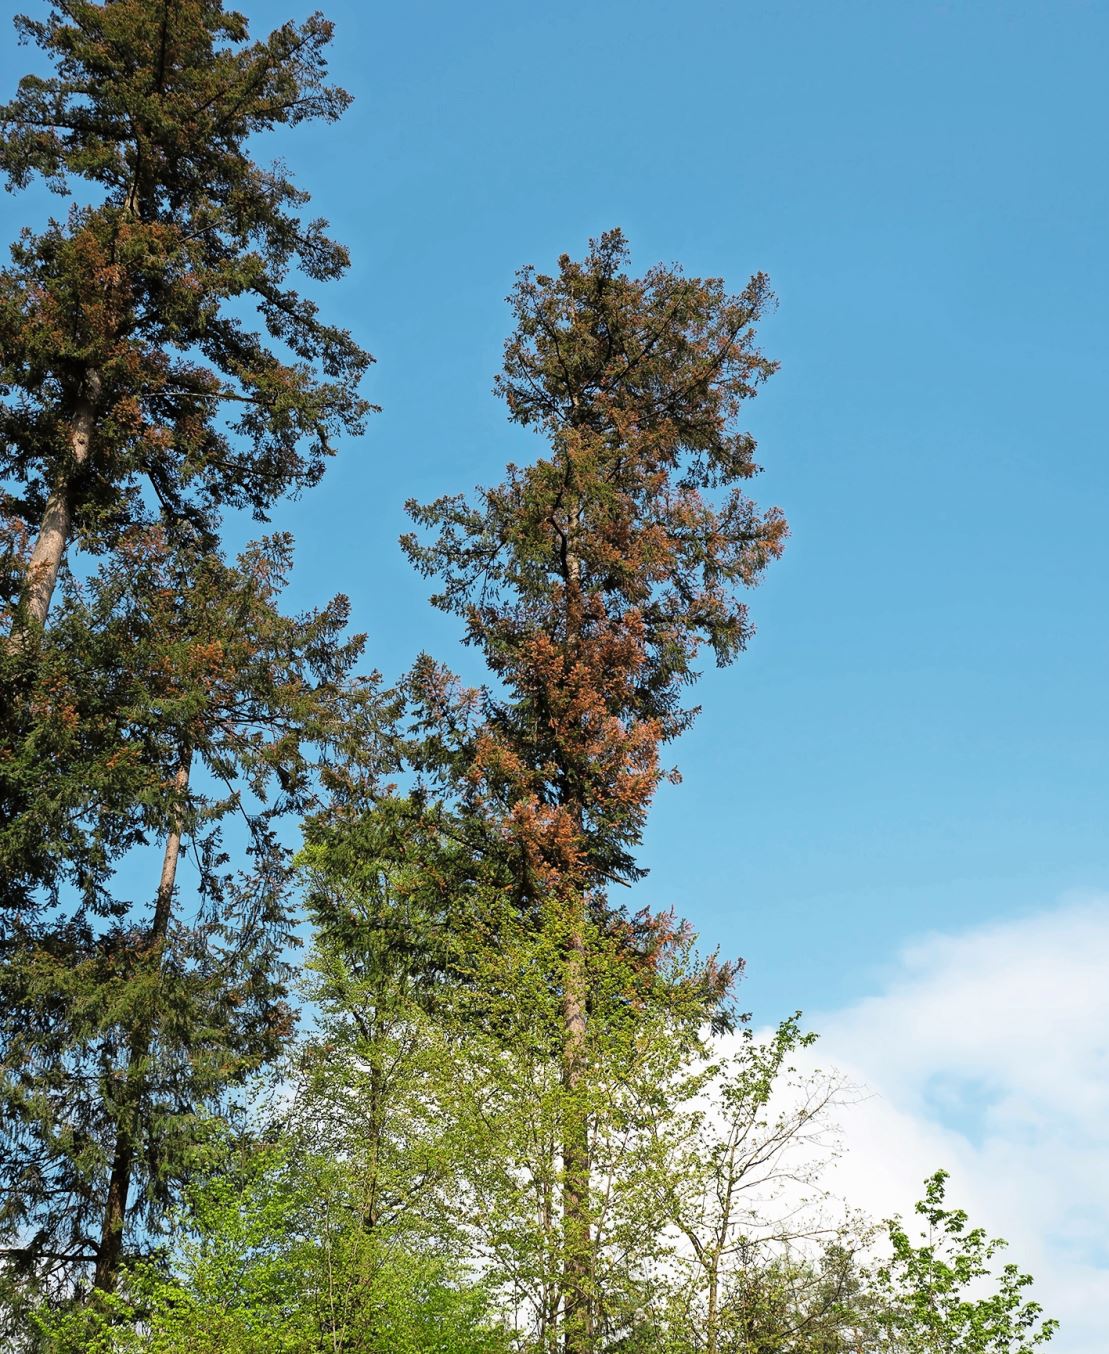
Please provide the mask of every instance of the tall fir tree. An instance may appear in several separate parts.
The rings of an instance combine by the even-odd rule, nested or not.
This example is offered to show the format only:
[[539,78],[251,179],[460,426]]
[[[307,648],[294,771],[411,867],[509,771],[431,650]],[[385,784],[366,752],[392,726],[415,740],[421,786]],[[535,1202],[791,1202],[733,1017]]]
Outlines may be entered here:
[[[312,764],[339,738],[357,738],[373,697],[349,676],[359,646],[343,638],[345,601],[296,619],[277,608],[290,542],[277,538],[228,566],[217,551],[224,510],[248,510],[260,519],[280,496],[316,482],[337,435],[360,432],[370,407],[357,390],[370,357],[295,287],[340,276],[349,261],[283,168],[254,160],[258,134],[310,120],[335,121],[350,99],[325,79],[331,25],[318,14],[251,42],[245,18],[214,0],[64,0],[16,26],[49,59],[51,73],[26,77],[0,115],[0,166],[17,190],[38,177],[68,201],[64,219],[22,233],[0,278],[0,610],[8,639],[0,648],[0,896],[3,906],[3,1221],[10,1269],[110,1288],[128,1251],[161,1216],[202,1145],[202,1123],[236,1082],[276,1050],[288,1029],[280,955],[287,936],[287,859],[275,823],[306,810],[320,781]],[[194,855],[200,894],[194,918],[181,907],[177,873],[185,849]],[[248,859],[236,878],[219,832],[232,815],[242,820]],[[145,852],[160,857],[148,889],[131,883]],[[90,558],[67,575],[76,548]]]
[[[409,509],[431,541],[408,538],[405,546],[421,570],[443,581],[435,604],[464,618],[467,641],[479,648],[495,682],[481,693],[457,694],[445,672],[425,660],[412,680],[426,743],[418,759],[429,804],[449,804],[450,826],[486,864],[497,861],[517,914],[530,914],[559,950],[557,989],[560,1014],[559,1191],[562,1269],[557,1302],[563,1354],[591,1354],[597,1349],[595,1249],[591,1169],[590,1024],[595,993],[593,961],[602,940],[622,928],[650,965],[656,921],[626,919],[609,895],[642,874],[634,855],[654,792],[665,774],[659,749],[687,727],[694,714],[681,700],[703,646],[725,665],[743,649],[751,631],[739,589],[752,585],[783,544],[787,526],[777,509],[761,513],[739,487],[757,471],[752,437],[735,426],[743,403],[775,368],[755,347],[753,327],[769,302],[767,280],[759,274],[735,297],[716,279],[695,279],[659,265],[638,279],[626,273],[626,240],[615,230],[594,242],[582,263],[563,255],[552,277],[523,270],[511,299],[516,322],[497,387],[514,421],[545,436],[549,452],[470,503],[458,496]],[[700,977],[707,994],[726,985],[728,973],[713,969]]]
[[325,53],[333,27],[318,14],[250,42],[245,18],[214,0],[64,0],[41,19],[18,18],[19,35],[42,49],[55,69],[50,76],[26,75],[15,98],[0,110],[0,167],[16,189],[39,177],[69,201],[65,219],[22,234],[0,279],[0,466],[8,554],[20,552],[18,628],[44,624],[61,566],[74,542],[96,552],[109,548],[152,512],[212,536],[227,505],[263,514],[278,496],[317,481],[336,434],[359,432],[369,406],[356,390],[369,359],[348,333],[321,320],[315,302],[294,290],[289,276],[297,272],[314,283],[342,274],[347,252],[327,236],[325,221],[301,219],[308,198],[279,166],[267,168],[251,158],[256,135],[278,127],[339,118],[350,98],[326,81]]
[[[98,802],[78,801],[69,827],[91,845],[83,879],[6,918],[0,979],[1,1220],[9,1269],[64,1296],[89,1285],[111,1290],[123,1264],[157,1228],[204,1149],[231,1089],[286,1045],[292,1024],[283,988],[290,933],[290,852],[277,834],[280,820],[308,812],[325,781],[336,794],[374,741],[375,687],[350,675],[362,641],[343,638],[348,607],[341,597],[319,612],[287,618],[277,605],[290,560],[290,541],[279,536],[249,549],[233,567],[152,527],[133,539],[81,589],[68,582],[48,632],[35,640],[34,682],[24,694],[37,726],[22,743],[32,823],[47,820],[57,781],[35,756],[37,739],[50,729],[68,767],[92,769],[104,790]],[[181,866],[186,849],[192,859],[191,887],[182,891]]]
[[[314,285],[344,272],[348,253],[327,236],[326,221],[301,219],[308,199],[280,165],[268,169],[252,157],[259,134],[311,120],[335,121],[350,98],[325,80],[331,25],[318,15],[251,42],[245,19],[215,0],[66,1],[39,19],[17,19],[20,38],[43,49],[54,73],[25,77],[14,100],[0,109],[0,166],[15,189],[40,178],[69,202],[65,218],[22,233],[0,280],[0,615],[10,658],[46,621],[57,578],[73,547],[110,552],[151,521],[190,531],[207,548],[214,546],[224,508],[248,509],[261,518],[277,497],[318,480],[336,434],[360,432],[370,407],[357,391],[369,358],[345,331],[323,321],[314,302],[293,289],[298,274]],[[25,754],[27,664],[11,661],[0,674],[0,834],[20,835],[20,851],[0,858],[0,897],[9,908],[56,884],[90,852],[88,869],[104,868],[98,846],[73,832],[70,800],[86,772],[52,760],[59,792],[47,825],[35,817],[48,809],[13,772]],[[56,754],[58,730],[37,729],[34,746]],[[101,709],[109,723],[111,694],[105,691]]]

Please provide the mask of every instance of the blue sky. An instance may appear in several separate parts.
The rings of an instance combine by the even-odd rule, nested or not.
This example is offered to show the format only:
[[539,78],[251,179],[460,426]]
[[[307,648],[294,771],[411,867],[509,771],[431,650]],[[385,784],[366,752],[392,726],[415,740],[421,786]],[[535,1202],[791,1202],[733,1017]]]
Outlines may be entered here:
[[[741,285],[752,270],[768,270],[781,302],[763,337],[783,368],[748,410],[765,469],[754,493],[786,510],[794,532],[786,555],[749,600],[759,633],[738,666],[702,682],[703,719],[674,753],[686,781],[662,796],[649,833],[644,901],[678,905],[711,941],[749,960],[745,1002],[766,1015],[842,1002],[874,982],[906,936],[1034,909],[1064,890],[1109,880],[1109,728],[1106,718],[1108,532],[1104,531],[1109,180],[1105,173],[1109,11],[1084,3],[708,3],[421,4],[379,7],[329,0],[337,24],[336,75],[357,97],[340,128],[298,131],[282,149],[356,260],[329,302],[378,355],[370,390],[383,409],[362,445],[345,448],[322,488],[280,516],[302,541],[301,596],[347,588],[377,664],[395,674],[421,646],[458,662],[454,627],[423,606],[426,589],[395,548],[406,495],[429,497],[498,478],[504,461],[536,453],[533,439],[509,427],[489,389],[509,319],[503,300],[519,264],[547,264],[610,225],[623,226],[643,267],[661,258]],[[277,20],[289,6],[252,5],[259,21]]]
[[[320,298],[378,357],[368,392],[383,408],[362,444],[345,446],[321,487],[274,518],[299,538],[298,603],[347,590],[374,664],[395,677],[422,648],[475,672],[397,547],[405,502],[499,479],[504,461],[535,455],[539,444],[508,425],[489,389],[510,319],[503,299],[520,264],[547,265],[612,225],[625,228],[638,266],[670,260],[741,286],[752,270],[767,270],[781,301],[762,342],[783,367],[748,410],[765,469],[753,492],[785,510],[794,531],[785,556],[749,600],[759,634],[733,670],[705,674],[702,720],[673,752],[685,783],[662,793],[643,854],[652,872],[638,900],[689,914],[709,942],[749,961],[743,1000],[764,1021],[798,1008],[826,1013],[834,1047],[889,1089],[889,1103],[923,1129],[922,1172],[948,1147],[976,1179],[1022,1171],[1031,1229],[1036,1194],[1079,1187],[1035,1181],[1036,1159],[988,1147],[1029,1139],[1020,1095],[1018,1057],[998,1085],[996,1049],[1022,1047],[1022,1031],[1046,1001],[1071,1013],[1053,1032],[1074,1054],[1071,1082],[1036,1088],[1037,1106],[1073,1097],[1076,1141],[1098,1119],[1078,1088],[1105,1081],[1104,1006],[1083,951],[1109,954],[1109,809],[1107,452],[1109,8],[1098,0],[776,0],[718,0],[370,5],[321,0],[337,24],[334,72],[357,100],[338,128],[299,128],[279,148],[354,257],[351,275]],[[950,989],[991,1033],[947,1065],[934,1014]],[[1109,1288],[1102,1250],[1077,1297],[1062,1241],[1054,1253],[1064,1308],[1103,1311]],[[874,1022],[910,1041],[924,1028],[916,1082],[907,1090],[874,1050]],[[309,12],[298,0],[250,0],[256,28]],[[0,52],[4,88],[25,68],[29,55],[8,43]],[[989,984],[948,981],[994,955]],[[27,206],[3,201],[3,234],[10,236]],[[1053,936],[1051,989],[1039,990],[1042,954]],[[1003,1001],[1001,1036],[984,1002]],[[956,1108],[937,1089],[958,1083]],[[1072,1139],[1049,1139],[1056,1160]]]
[[[741,285],[754,269],[767,270],[781,301],[762,338],[783,368],[748,410],[765,469],[753,492],[784,509],[794,531],[785,556],[749,600],[759,633],[735,669],[705,674],[700,724],[673,752],[685,783],[661,795],[644,852],[652,873],[639,898],[688,913],[710,942],[749,961],[744,1003],[765,1016],[843,1003],[878,980],[906,937],[1033,910],[1066,890],[1109,882],[1109,735],[1104,688],[1109,657],[1106,411],[1109,178],[1105,173],[1109,12],[1102,3],[891,0],[829,4],[631,1],[376,5],[327,0],[337,26],[334,72],[357,100],[339,127],[300,128],[277,147],[354,255],[352,272],[320,298],[377,356],[368,391],[383,407],[362,444],[345,446],[320,489],[275,516],[299,538],[298,602],[346,589],[376,666],[396,676],[421,648],[475,671],[397,547],[405,502],[498,479],[505,460],[536,454],[539,444],[508,425],[490,387],[510,318],[503,300],[521,263],[544,265],[618,223],[643,267],[661,259]],[[255,0],[245,6],[258,31],[312,5]],[[9,88],[30,54],[6,43],[0,77]],[[26,201],[3,200],[6,235],[26,217]]]

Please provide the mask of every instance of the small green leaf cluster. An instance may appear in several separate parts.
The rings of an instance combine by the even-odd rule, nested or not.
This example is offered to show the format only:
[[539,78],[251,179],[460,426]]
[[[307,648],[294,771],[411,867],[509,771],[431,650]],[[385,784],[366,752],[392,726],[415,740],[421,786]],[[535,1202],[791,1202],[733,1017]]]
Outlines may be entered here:
[[1043,1318],[1041,1306],[1024,1295],[1033,1278],[1010,1261],[996,1270],[992,1262],[1007,1242],[990,1236],[980,1227],[970,1227],[966,1211],[945,1207],[947,1171],[938,1171],[926,1183],[925,1196],[915,1207],[927,1225],[925,1235],[915,1244],[899,1218],[887,1223],[892,1258],[876,1272],[877,1291],[885,1307],[879,1324],[889,1348],[907,1354],[1028,1354],[1051,1338],[1059,1323]]

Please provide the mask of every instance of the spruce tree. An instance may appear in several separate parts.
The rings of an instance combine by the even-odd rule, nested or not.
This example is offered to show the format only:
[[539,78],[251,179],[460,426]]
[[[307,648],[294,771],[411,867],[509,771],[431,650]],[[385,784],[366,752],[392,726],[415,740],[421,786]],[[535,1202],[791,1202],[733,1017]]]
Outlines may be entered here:
[[[91,842],[102,868],[5,919],[0,987],[0,1217],[9,1268],[63,1296],[90,1284],[111,1290],[123,1263],[150,1240],[217,1127],[229,1091],[286,1045],[292,1026],[284,989],[292,923],[289,895],[292,859],[278,832],[280,821],[311,809],[324,781],[336,791],[374,739],[375,699],[372,684],[351,679],[362,641],[343,638],[348,607],[341,597],[321,611],[287,618],[276,605],[290,561],[288,539],[277,537],[249,549],[233,566],[153,527],[121,546],[119,555],[80,589],[68,582],[47,633],[35,639],[34,685],[24,694],[38,724],[23,741],[32,824],[45,820],[58,787],[33,754],[40,729],[57,725],[67,766],[82,765],[64,734],[80,735],[88,691],[95,728],[88,764],[99,772],[102,798],[68,805],[72,831]],[[186,849],[192,874],[180,877]],[[96,692],[110,691],[110,709]]]
[[[341,115],[349,96],[325,80],[331,26],[318,14],[251,42],[244,18],[215,0],[65,0],[16,25],[49,58],[51,73],[26,77],[0,115],[0,165],[15,190],[39,178],[67,201],[63,217],[22,233],[0,278],[0,609],[7,642],[0,646],[0,894],[3,903],[2,1212],[9,1268],[68,1292],[89,1282],[111,1289],[123,1261],[158,1224],[203,1147],[204,1125],[234,1085],[279,1048],[288,1033],[281,955],[288,936],[288,858],[277,823],[310,807],[336,741],[360,738],[373,695],[349,676],[359,645],[344,638],[345,601],[298,619],[281,615],[277,602],[291,547],[280,537],[228,565],[217,548],[226,509],[262,517],[279,497],[315,483],[338,435],[359,432],[369,407],[357,388],[370,357],[296,289],[341,275],[348,261],[284,169],[254,160],[259,133]],[[178,866],[186,850],[194,858],[196,903],[183,903]],[[222,841],[223,824],[236,819],[240,841]],[[151,857],[148,886],[129,884]]]
[[[740,486],[756,472],[754,439],[735,425],[743,404],[774,368],[755,346],[753,327],[769,302],[767,280],[758,274],[739,295],[728,295],[720,279],[695,279],[659,265],[638,279],[626,273],[627,245],[617,230],[594,242],[582,263],[563,255],[554,276],[523,270],[511,298],[516,320],[497,387],[515,422],[543,434],[549,450],[471,503],[457,496],[410,508],[431,539],[405,541],[419,568],[442,581],[435,604],[464,618],[467,641],[480,649],[494,682],[481,692],[463,692],[429,659],[418,665],[412,681],[424,743],[417,757],[427,802],[446,836],[462,839],[488,881],[499,872],[518,916],[530,916],[558,948],[562,1269],[557,1302],[564,1354],[591,1354],[597,1347],[591,1163],[590,1024],[595,1014],[594,959],[614,933],[623,933],[649,972],[663,921],[626,917],[610,895],[643,874],[634,857],[654,792],[665,773],[659,750],[687,727],[695,712],[681,703],[700,649],[727,665],[744,648],[751,630],[739,589],[752,585],[781,549],[787,527],[779,511],[760,512]],[[707,1009],[730,975],[712,966],[701,977]]]
[[301,219],[307,198],[281,166],[266,167],[251,158],[257,134],[314,119],[335,121],[350,99],[326,80],[325,52],[333,27],[318,14],[251,42],[245,19],[216,0],[64,0],[41,19],[18,18],[19,36],[43,49],[54,74],[25,76],[14,99],[0,109],[0,166],[15,189],[39,177],[68,202],[65,217],[21,235],[0,278],[0,470],[9,564],[20,584],[18,626],[44,624],[60,568],[73,544],[105,551],[152,514],[212,536],[226,507],[247,508],[261,517],[278,496],[317,481],[336,434],[358,432],[369,407],[356,390],[369,358],[346,332],[321,320],[314,302],[290,285],[297,272],[313,283],[342,274],[348,253],[326,235],[326,221]]

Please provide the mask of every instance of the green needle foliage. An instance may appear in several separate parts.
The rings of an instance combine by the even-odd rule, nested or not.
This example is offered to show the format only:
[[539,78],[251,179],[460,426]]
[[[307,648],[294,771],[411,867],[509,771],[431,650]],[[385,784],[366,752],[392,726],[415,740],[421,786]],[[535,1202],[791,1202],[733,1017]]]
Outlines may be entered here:
[[218,552],[223,512],[246,509],[261,519],[276,498],[315,483],[337,435],[360,432],[369,407],[357,389],[370,357],[298,291],[342,274],[348,258],[283,170],[253,158],[259,135],[308,120],[335,121],[350,99],[325,79],[331,25],[317,14],[252,42],[243,17],[214,0],[59,0],[16,26],[48,58],[48,73],[26,77],[0,113],[0,167],[15,190],[38,178],[67,202],[63,217],[22,233],[0,278],[0,737],[0,1034],[0,1216],[7,1270],[21,1293],[41,1288],[62,1302],[89,1285],[110,1291],[128,1258],[146,1249],[208,1143],[229,1092],[285,1045],[293,1022],[284,994],[290,860],[279,826],[312,810],[323,785],[341,802],[376,742],[373,687],[351,677],[361,644],[345,637],[346,600],[297,618],[283,615],[278,601],[291,558],[288,538],[271,538],[230,564]]
[[369,407],[356,390],[369,358],[346,332],[322,321],[315,303],[289,285],[295,271],[313,283],[339,276],[347,266],[347,251],[328,237],[325,221],[301,219],[307,197],[280,168],[257,164],[249,150],[259,133],[316,119],[335,121],[350,98],[326,82],[325,51],[333,29],[319,14],[251,43],[245,19],[216,0],[65,0],[42,19],[18,19],[19,36],[44,50],[56,73],[23,78],[16,97],[0,110],[0,167],[16,189],[38,177],[69,201],[65,219],[22,234],[0,279],[0,479],[10,483],[1,505],[11,552],[35,543],[20,582],[21,623],[44,624],[59,569],[73,541],[95,551],[109,548],[152,511],[211,535],[225,506],[247,507],[260,516],[279,495],[317,481],[335,434],[360,432]]
[[[127,1256],[141,1251],[195,1165],[201,1162],[226,1094],[286,1045],[293,1021],[284,996],[285,952],[290,942],[290,853],[278,836],[279,823],[312,809],[324,784],[338,791],[375,739],[376,701],[373,685],[350,677],[362,641],[344,639],[346,599],[300,617],[285,617],[277,605],[291,557],[288,539],[277,537],[249,549],[234,566],[171,542],[151,528],[81,589],[68,585],[51,627],[14,656],[32,662],[37,682],[24,694],[39,723],[57,725],[72,736],[62,747],[68,767],[89,769],[92,783],[57,807],[80,851],[68,887],[6,916],[0,977],[1,1217],[10,1268],[64,1296],[90,1278],[111,1289]],[[33,804],[46,803],[59,790],[52,768],[34,759],[23,775]],[[99,721],[86,747],[81,702],[89,691]],[[101,695],[105,669],[112,673],[110,710]],[[192,881],[194,899],[185,906],[182,886]],[[33,749],[38,732],[31,730],[19,746]]]

